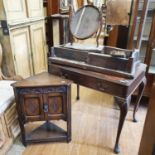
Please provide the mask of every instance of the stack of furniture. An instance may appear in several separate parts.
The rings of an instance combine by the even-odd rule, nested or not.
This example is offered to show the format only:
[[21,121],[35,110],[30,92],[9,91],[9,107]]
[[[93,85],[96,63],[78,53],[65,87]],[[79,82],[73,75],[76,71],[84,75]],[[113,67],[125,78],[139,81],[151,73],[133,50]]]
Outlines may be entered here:
[[[140,52],[136,51],[128,50],[105,46],[98,46],[98,41],[96,36],[96,41],[97,45],[84,45],[74,42],[54,47],[51,50],[51,55],[48,62],[49,68],[48,66],[49,73],[64,77],[71,80],[79,85],[81,85],[103,92],[110,94],[114,96],[115,103],[117,103],[120,108],[120,116],[115,145],[114,150],[115,153],[120,153],[119,142],[121,132],[128,109],[130,104],[131,96],[136,89],[139,88],[137,99],[134,110],[133,121],[136,122],[135,114],[136,112],[145,87],[146,82],[145,75],[146,65],[139,62],[138,56]],[[80,40],[86,39],[92,36],[98,32],[102,26],[101,23],[102,18],[101,13],[96,7],[90,5],[86,5],[75,12],[74,16],[71,17],[70,28],[71,34],[76,38]],[[90,25],[90,28],[86,27],[86,25]]]
[[0,11],[1,9],[0,19],[2,28],[0,30],[0,41],[4,50],[4,54],[3,61],[4,62],[3,69],[5,74],[8,75],[16,74],[20,75],[25,78],[37,73],[47,70],[47,55],[46,48],[44,19],[43,6],[43,0],[37,0],[33,1],[29,0],[17,0],[13,1],[5,0],[0,0]]
[[11,88],[10,84],[14,83],[15,81],[13,80],[18,80],[22,78],[20,76],[16,76],[8,77],[4,76],[4,75],[1,70],[2,58],[2,49],[0,44],[0,95],[1,93],[0,98],[0,154],[5,154],[5,152],[9,149],[12,144],[14,139],[16,138],[20,131],[19,125],[18,122],[14,99],[13,89]]
[[17,137],[20,132],[19,124],[18,123],[18,119],[15,106],[14,97],[13,91],[10,85],[11,84],[15,82],[15,81],[0,80],[0,95],[1,93],[0,102],[0,154],[5,154],[5,152],[9,149],[12,144],[14,139]]

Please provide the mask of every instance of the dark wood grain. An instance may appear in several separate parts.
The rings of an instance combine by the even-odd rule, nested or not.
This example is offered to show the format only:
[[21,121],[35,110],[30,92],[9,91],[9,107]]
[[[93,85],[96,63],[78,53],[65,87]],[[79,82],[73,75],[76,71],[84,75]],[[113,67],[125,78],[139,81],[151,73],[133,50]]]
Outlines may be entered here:
[[141,141],[139,150],[139,154],[137,155],[154,155],[155,152],[153,152],[155,148],[155,103],[154,105],[155,101],[155,84],[154,84],[151,92],[152,92],[150,99],[148,110],[146,118],[143,132]]
[[130,103],[131,97],[130,95],[125,99],[124,99],[117,97],[114,98],[116,103],[117,103],[120,109],[120,117],[119,121],[118,130],[117,134],[116,141],[114,149],[114,152],[118,154],[119,152],[120,154],[120,148],[118,144],[122,128],[124,124],[125,118],[127,114]]
[[51,16],[53,14],[59,13],[59,0],[47,0],[46,4],[47,3],[46,5],[47,7],[47,16]]
[[[49,57],[49,62],[68,66],[73,66],[75,67],[98,72],[123,77],[129,78],[133,78],[135,74],[135,71],[139,63],[138,57],[139,53],[138,51],[127,50],[113,47],[105,46],[102,47],[102,49],[92,49],[92,50],[82,47],[83,49],[75,49],[76,45],[80,46],[80,44],[75,44],[75,48],[74,46],[74,45],[67,44],[66,46],[53,47],[51,52],[51,57]],[[112,53],[113,52],[122,54],[123,58],[119,56],[113,56]],[[69,46],[71,48],[66,48]]]
[[[71,98],[71,81],[52,75],[48,73],[44,72],[21,81],[13,84],[16,101],[16,105],[18,114],[22,137],[22,141],[24,145],[27,145],[27,143],[40,142],[64,141],[68,141],[68,143],[71,139]],[[29,122],[34,122],[37,121],[46,121],[46,123],[41,126],[30,132],[27,132],[27,127],[25,126],[29,126]],[[67,125],[67,126],[66,130],[63,130],[57,127],[49,122],[51,120],[61,120],[59,119],[66,121]]]
[[23,80],[12,84],[12,86],[17,88],[18,87],[22,88],[22,87],[26,88],[24,87],[38,87],[45,86],[43,87],[48,86],[57,86],[70,85],[72,82],[71,81],[66,79],[62,79],[61,77],[58,77],[54,75],[49,74],[49,73],[44,72],[36,75]]
[[[116,102],[119,105],[120,109],[120,117],[116,141],[114,149],[115,154],[120,152],[119,143],[120,136],[126,115],[128,111],[128,107],[130,103],[130,97],[136,89],[136,88],[140,87],[139,89],[140,91],[138,98],[138,99],[135,105],[135,110],[138,106],[144,89],[140,89],[142,85],[144,83],[145,75],[146,65],[142,64],[137,68],[137,71],[135,76],[134,79],[128,79],[120,77],[113,76],[101,73],[98,73],[94,71],[90,71],[73,67],[66,66],[49,63],[49,73],[64,77],[72,80],[79,85],[82,85],[96,90],[110,94],[114,96],[115,96]],[[136,111],[134,113],[134,119],[135,117],[135,113]]]

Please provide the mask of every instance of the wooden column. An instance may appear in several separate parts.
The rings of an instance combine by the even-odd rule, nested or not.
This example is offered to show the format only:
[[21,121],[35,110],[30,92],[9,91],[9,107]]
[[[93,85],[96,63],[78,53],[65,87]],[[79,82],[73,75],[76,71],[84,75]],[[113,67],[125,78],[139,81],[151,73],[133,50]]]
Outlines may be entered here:
[[151,0],[144,0],[143,9],[142,8],[142,13],[139,26],[138,32],[137,36],[136,49],[140,49],[141,45],[142,38],[145,24],[145,20],[146,20],[147,13],[149,2]]
[[49,16],[53,14],[59,13],[59,0],[47,0],[47,16]]
[[138,155],[153,155],[155,154],[154,150],[155,152],[155,84],[154,84],[152,89],[152,93],[151,96],[148,110],[145,122],[143,133],[140,146],[139,153]]
[[152,22],[151,29],[148,42],[147,49],[146,51],[144,63],[148,65],[146,73],[148,73],[149,68],[151,61],[152,56],[153,48],[155,48],[155,11],[154,9]]
[[138,13],[139,1],[141,0],[137,0],[135,1],[134,2],[132,12],[132,20],[131,18],[132,22],[131,20],[131,25],[129,37],[128,46],[127,44],[128,47],[126,48],[131,49],[133,48],[134,37],[136,28],[137,18]]
[[84,3],[84,1],[82,0],[77,0],[78,6],[78,8],[82,7]]

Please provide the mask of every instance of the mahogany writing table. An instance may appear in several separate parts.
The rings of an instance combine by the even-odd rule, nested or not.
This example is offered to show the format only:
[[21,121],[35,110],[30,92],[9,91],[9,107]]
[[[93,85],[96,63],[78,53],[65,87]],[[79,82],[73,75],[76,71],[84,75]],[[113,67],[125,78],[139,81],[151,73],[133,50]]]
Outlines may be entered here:
[[131,98],[131,96],[136,89],[139,88],[138,90],[138,94],[134,109],[133,116],[133,121],[136,122],[135,114],[138,108],[139,103],[141,98],[146,84],[146,80],[145,75],[146,65],[144,64],[140,64],[137,69],[134,79],[128,79],[120,77],[113,76],[95,72],[93,71],[89,71],[72,67],[64,66],[55,64],[50,62],[50,59],[49,62],[49,73],[55,74],[60,76],[64,76],[66,78],[74,81],[75,83],[100,91],[113,95],[115,101],[118,105],[120,109],[120,114],[119,123],[118,127],[116,140],[114,150],[115,154],[120,152],[119,143],[120,136],[124,122],[125,119],[128,111]]

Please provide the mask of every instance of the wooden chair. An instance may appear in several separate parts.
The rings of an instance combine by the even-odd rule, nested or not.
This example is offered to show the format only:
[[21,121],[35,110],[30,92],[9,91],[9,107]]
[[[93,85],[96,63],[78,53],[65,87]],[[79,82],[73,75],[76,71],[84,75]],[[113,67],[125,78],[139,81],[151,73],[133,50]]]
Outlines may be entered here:
[[16,75],[10,77],[6,77],[2,72],[2,64],[3,52],[1,44],[0,45],[0,80],[15,80],[16,81],[24,79],[20,76],[18,75]]

